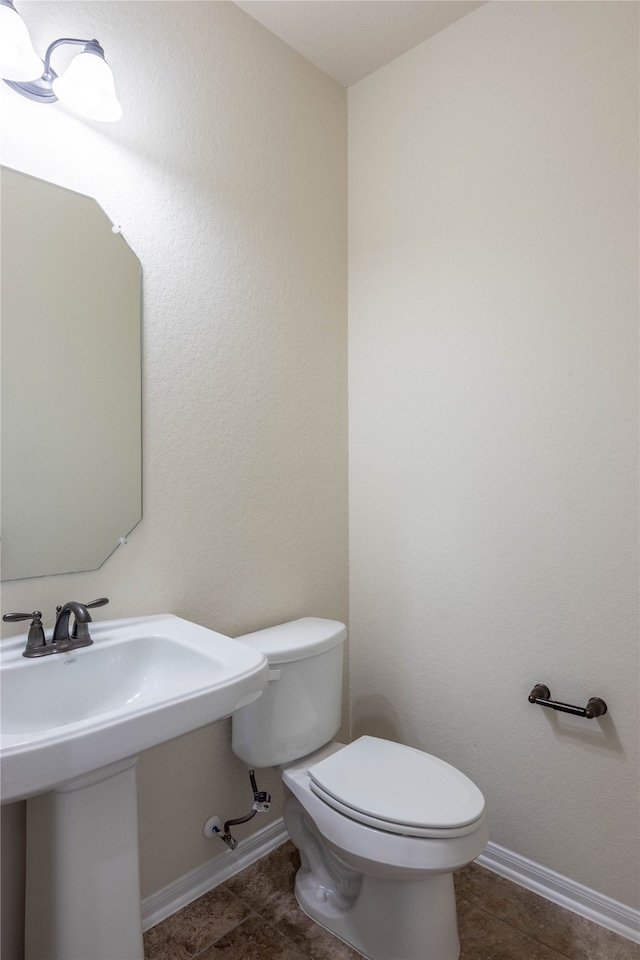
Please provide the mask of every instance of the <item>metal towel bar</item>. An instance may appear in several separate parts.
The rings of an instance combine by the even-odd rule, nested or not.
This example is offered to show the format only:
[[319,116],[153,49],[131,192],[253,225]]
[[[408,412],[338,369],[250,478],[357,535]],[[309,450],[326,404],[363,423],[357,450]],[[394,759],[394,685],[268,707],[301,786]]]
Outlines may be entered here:
[[536,684],[532,690],[528,697],[529,702],[535,704],[551,708],[558,711],[563,712],[590,719],[602,716],[607,712],[607,704],[601,698],[595,697],[590,698],[586,707],[582,707],[552,700],[549,688],[543,684]]

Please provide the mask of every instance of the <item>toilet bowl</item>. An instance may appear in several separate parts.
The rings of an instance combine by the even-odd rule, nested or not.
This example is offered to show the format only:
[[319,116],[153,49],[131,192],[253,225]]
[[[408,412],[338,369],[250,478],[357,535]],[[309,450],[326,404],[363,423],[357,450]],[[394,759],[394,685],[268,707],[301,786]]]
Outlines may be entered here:
[[457,960],[460,952],[452,871],[470,862],[482,852],[488,840],[484,800],[480,791],[464,774],[442,760],[402,744],[367,736],[347,745],[331,740],[339,728],[342,678],[342,649],[347,630],[340,623],[314,618],[307,618],[238,638],[261,650],[270,662],[270,679],[263,697],[234,714],[232,722],[233,751],[251,766],[279,766],[285,789],[284,822],[291,839],[300,851],[301,867],[296,876],[295,895],[302,909],[314,920],[372,960]]

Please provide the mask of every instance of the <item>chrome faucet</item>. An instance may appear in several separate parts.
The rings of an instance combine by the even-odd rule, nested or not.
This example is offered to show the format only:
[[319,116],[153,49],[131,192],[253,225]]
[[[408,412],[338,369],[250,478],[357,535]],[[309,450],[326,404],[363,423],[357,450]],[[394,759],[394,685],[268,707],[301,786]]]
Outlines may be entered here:
[[[32,619],[23,657],[39,657],[60,652],[67,652],[76,648],[91,645],[93,641],[89,632],[88,624],[92,619],[88,609],[106,605],[110,601],[106,598],[100,598],[86,604],[70,601],[56,608],[56,620],[52,637],[47,641],[41,621],[42,614],[37,610],[30,614],[22,613],[12,613],[4,615],[2,619],[6,622],[14,622],[27,619]],[[70,619],[72,613],[74,617],[73,628],[70,632]]]

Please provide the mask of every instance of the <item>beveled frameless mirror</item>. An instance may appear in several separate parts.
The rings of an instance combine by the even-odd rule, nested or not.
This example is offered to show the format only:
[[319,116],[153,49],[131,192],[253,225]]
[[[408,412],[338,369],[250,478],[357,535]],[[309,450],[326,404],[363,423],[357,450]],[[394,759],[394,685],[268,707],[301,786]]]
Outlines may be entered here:
[[92,198],[2,166],[0,173],[2,321],[1,342],[2,463],[1,468],[2,581],[97,569],[142,518],[141,445],[141,271],[139,261],[97,202]]

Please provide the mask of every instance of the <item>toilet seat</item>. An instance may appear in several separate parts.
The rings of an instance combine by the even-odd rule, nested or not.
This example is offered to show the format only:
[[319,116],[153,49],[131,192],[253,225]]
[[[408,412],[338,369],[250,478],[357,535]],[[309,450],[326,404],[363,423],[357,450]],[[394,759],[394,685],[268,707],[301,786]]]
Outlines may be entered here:
[[365,736],[309,767],[310,788],[319,799],[350,819],[384,831],[410,837],[443,838],[464,836],[476,831],[484,812],[484,798],[473,782],[458,770],[440,759],[405,745]]
[[434,831],[434,837],[417,837],[390,832],[388,821],[381,827],[357,821],[350,814],[346,815],[325,801],[313,791],[310,770],[326,758],[346,749],[344,744],[333,741],[314,754],[282,768],[282,780],[286,789],[301,806],[305,815],[314,823],[327,844],[339,858],[353,869],[372,875],[406,879],[408,872],[415,878],[437,872],[451,871],[471,862],[483,851],[488,839],[486,813],[481,815],[472,832],[463,835],[448,837],[445,830]]

